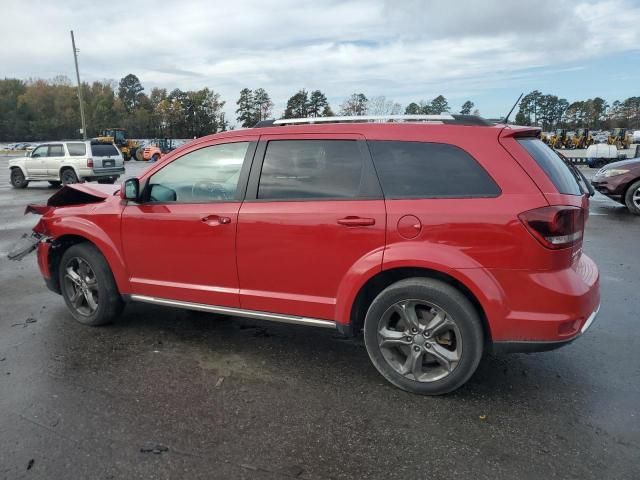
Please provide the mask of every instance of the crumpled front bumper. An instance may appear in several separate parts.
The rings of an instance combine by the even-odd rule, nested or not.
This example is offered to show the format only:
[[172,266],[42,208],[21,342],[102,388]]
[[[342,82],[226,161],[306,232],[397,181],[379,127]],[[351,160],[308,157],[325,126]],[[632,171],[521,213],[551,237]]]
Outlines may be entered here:
[[39,243],[46,237],[36,232],[29,233],[31,234],[26,233],[16,242],[7,255],[10,260],[19,261],[37,248]]

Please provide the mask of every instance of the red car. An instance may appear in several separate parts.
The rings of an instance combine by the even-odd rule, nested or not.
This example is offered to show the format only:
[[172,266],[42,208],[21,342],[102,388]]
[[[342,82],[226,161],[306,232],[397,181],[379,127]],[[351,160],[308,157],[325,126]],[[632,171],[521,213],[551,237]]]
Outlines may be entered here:
[[349,336],[364,332],[365,346],[375,367],[391,383],[410,392],[439,395],[457,389],[472,376],[485,350],[540,352],[564,345],[586,332],[600,307],[598,267],[582,250],[589,198],[583,179],[538,138],[539,128],[498,126],[473,116],[443,115],[400,118],[322,118],[262,122],[256,128],[211,135],[176,149],[140,176],[119,186],[75,185],[60,189],[45,206],[30,206],[29,210],[44,214],[34,230],[39,266],[49,288],[62,295],[74,318],[87,325],[100,325],[115,320],[128,300],[332,329]]

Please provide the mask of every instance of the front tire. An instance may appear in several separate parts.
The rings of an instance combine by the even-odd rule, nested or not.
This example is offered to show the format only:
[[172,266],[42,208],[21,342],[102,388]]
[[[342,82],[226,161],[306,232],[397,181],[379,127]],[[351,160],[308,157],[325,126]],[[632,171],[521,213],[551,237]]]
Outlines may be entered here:
[[23,189],[27,187],[29,183],[25,178],[24,174],[22,172],[19,168],[14,168],[11,170],[10,177],[11,185],[17,189]]
[[640,181],[635,181],[627,190],[625,197],[625,204],[630,212],[635,215],[640,215]]
[[448,393],[462,386],[475,372],[482,356],[484,339],[483,330],[478,313],[469,300],[458,290],[442,281],[426,278],[410,278],[395,283],[383,290],[373,301],[366,315],[364,326],[364,336],[366,348],[373,365],[392,384],[409,392],[426,395],[439,395]]
[[111,271],[104,257],[96,247],[88,242],[72,245],[62,256],[58,270],[61,293],[73,317],[79,322],[86,325],[97,326],[111,323],[121,312],[124,307],[124,303],[118,291]]

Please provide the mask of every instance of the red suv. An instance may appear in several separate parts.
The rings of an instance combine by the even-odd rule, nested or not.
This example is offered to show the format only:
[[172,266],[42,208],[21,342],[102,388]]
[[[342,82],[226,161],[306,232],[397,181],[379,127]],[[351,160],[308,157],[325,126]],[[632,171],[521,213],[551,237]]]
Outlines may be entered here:
[[536,351],[553,349],[576,339],[590,326],[599,308],[599,274],[595,263],[581,251],[589,198],[583,178],[539,139],[539,129],[495,125],[474,116],[443,115],[394,118],[322,118],[262,122],[255,128],[207,136],[173,151],[137,178],[128,179],[120,186],[76,185],[63,188],[44,206],[28,207],[44,216],[35,228],[39,267],[50,289],[61,294],[75,319],[87,325],[100,325],[114,320],[129,300],[337,330],[347,336],[363,331],[366,349],[376,369],[396,387],[422,394],[443,394],[462,386],[473,374],[485,350]]

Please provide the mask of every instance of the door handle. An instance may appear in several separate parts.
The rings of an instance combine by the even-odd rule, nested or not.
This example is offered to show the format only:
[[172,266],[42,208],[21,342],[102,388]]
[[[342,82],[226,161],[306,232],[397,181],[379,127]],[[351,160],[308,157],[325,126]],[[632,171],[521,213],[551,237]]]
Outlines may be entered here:
[[205,223],[210,226],[224,225],[232,223],[231,222],[231,218],[225,216],[211,215],[207,215],[209,216],[202,217],[201,220],[204,224]]
[[375,219],[371,218],[365,218],[354,216],[350,216],[337,220],[337,223],[344,226],[370,226],[375,225]]

